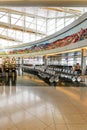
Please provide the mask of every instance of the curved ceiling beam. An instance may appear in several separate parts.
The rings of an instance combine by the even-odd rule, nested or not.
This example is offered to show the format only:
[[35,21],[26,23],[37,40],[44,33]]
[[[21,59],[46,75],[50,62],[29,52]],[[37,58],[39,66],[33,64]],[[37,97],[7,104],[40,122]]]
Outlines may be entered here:
[[46,19],[47,17],[34,14],[32,14],[25,12],[18,11],[13,9],[5,8],[0,8],[0,11],[3,12],[14,14],[20,15],[24,16],[22,15],[33,18],[39,17],[38,18]]
[[14,38],[13,38],[0,34],[0,39],[8,40],[9,41],[18,42],[22,43],[23,42],[18,40]]
[[52,6],[60,7],[58,6],[65,7],[75,7],[73,6],[78,7],[76,6],[80,7],[84,7],[82,6],[86,7],[87,5],[87,0],[0,0],[0,6],[41,6],[39,7],[43,6],[41,7],[46,6],[51,6],[54,7]]
[[[76,14],[78,16],[82,14],[81,11],[72,9],[64,8],[60,7],[62,8],[55,8],[51,7],[53,8],[49,7],[41,7],[41,9],[52,10],[52,11],[65,12],[70,14],[70,16],[63,16],[65,17],[61,16],[58,16],[58,18],[58,19],[65,18],[75,17]],[[0,11],[3,12],[10,13],[11,14],[15,14],[23,16],[23,15],[29,17],[34,18],[38,17],[36,18],[48,19],[52,19],[57,18],[57,17],[52,17],[42,16],[34,14],[30,14],[26,12],[23,12],[11,9],[7,8],[0,8]],[[72,15],[71,16],[71,14],[72,14]]]
[[33,33],[36,34],[34,33],[41,35],[47,35],[41,32],[38,32],[38,31],[26,28],[22,27],[23,26],[13,25],[14,24],[9,25],[8,23],[0,22],[0,27],[6,28],[9,29],[13,29],[13,30],[25,32],[29,33]]
[[79,10],[69,8],[59,7],[53,8],[55,7],[43,7],[43,9],[55,11],[60,12],[65,12],[70,14],[74,14],[78,16],[82,14],[83,13]]

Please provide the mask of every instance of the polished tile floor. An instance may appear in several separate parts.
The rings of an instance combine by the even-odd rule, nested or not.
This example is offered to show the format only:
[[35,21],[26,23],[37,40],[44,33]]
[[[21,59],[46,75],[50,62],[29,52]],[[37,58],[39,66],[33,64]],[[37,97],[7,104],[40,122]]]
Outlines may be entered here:
[[29,76],[25,74],[26,75],[18,76],[16,80],[10,78],[9,80],[9,84],[5,82],[9,79],[1,80],[0,89],[0,130],[87,130],[87,87],[66,87],[68,86],[60,87],[62,86],[55,87],[49,86],[45,83],[37,78],[30,75]]

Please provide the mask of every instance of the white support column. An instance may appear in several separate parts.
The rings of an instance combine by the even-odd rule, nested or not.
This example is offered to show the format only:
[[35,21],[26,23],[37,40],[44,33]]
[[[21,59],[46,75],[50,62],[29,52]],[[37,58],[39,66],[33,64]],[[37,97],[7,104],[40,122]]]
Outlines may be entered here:
[[35,39],[36,41],[37,39],[37,16],[36,14],[35,20],[36,24],[35,22],[36,28]]
[[46,36],[47,34],[48,28],[47,27],[48,23],[47,25],[48,21],[48,19],[46,17]]
[[[9,28],[11,28],[11,12],[8,12],[8,20]],[[8,32],[8,28],[7,31],[7,39],[9,37]],[[7,42],[9,43],[9,41]],[[9,46],[9,44],[7,45]]]
[[57,30],[57,16],[58,12],[56,12],[55,17],[55,33]]
[[66,24],[66,19],[65,16],[66,18],[66,13],[64,13],[64,28]]
[[82,49],[82,50],[81,63],[82,75],[85,75],[86,67],[86,49]]
[[24,63],[24,58],[22,57],[21,56],[22,62],[22,67]]
[[44,58],[44,63],[46,67],[47,65],[47,55],[45,55]]
[[9,27],[11,27],[11,12],[9,12],[8,15],[8,19]]
[[[24,36],[26,25],[26,17],[24,13],[23,15],[23,24],[22,22],[23,26],[22,39],[23,44],[24,42]],[[26,12],[26,10],[27,9],[23,8],[23,12]]]
[[48,35],[48,17],[49,13],[47,9],[47,13],[46,24],[46,35]]

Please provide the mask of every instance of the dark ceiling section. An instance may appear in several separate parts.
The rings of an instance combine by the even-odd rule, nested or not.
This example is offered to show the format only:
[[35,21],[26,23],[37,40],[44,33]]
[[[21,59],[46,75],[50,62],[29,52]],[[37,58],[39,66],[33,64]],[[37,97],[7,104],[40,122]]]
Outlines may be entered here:
[[59,6],[64,7],[86,7],[87,5],[87,0],[2,0],[4,1],[0,1],[0,6],[36,6],[40,7],[41,6],[46,6],[44,7],[49,6],[54,6],[59,7],[57,6],[61,7]]

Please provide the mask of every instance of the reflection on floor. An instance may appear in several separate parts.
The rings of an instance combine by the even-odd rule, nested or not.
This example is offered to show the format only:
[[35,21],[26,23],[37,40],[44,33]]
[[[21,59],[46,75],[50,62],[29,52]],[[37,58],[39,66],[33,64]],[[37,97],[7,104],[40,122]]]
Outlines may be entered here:
[[[62,82],[61,81],[62,86],[54,87],[49,86],[41,80],[34,76],[26,74],[18,73],[17,71],[17,78],[16,76],[10,77],[8,79],[8,76],[0,81],[1,82],[0,87],[0,130],[87,130],[87,87],[67,87],[65,86],[67,85]],[[34,87],[35,83],[37,87]]]
[[18,86],[14,87],[10,86],[11,87],[5,86],[0,86],[0,130],[87,130],[87,88],[79,87],[75,88],[71,87],[59,87],[55,88],[51,87],[28,87]]
[[0,86],[16,86],[16,84],[17,76],[13,74],[13,76],[8,76],[8,72],[7,75],[3,77],[0,77]]

